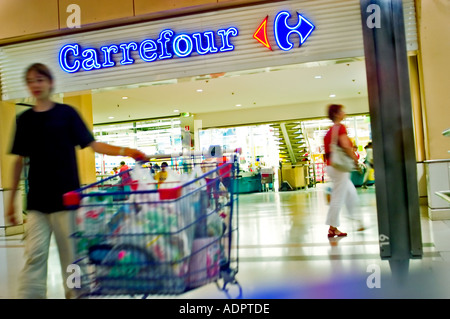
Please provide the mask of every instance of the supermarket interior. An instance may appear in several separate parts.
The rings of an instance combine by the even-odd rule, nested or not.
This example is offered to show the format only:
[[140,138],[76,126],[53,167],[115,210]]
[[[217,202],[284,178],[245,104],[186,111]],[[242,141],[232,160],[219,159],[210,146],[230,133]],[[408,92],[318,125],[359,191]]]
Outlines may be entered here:
[[[220,145],[225,152],[241,148],[242,152],[239,163],[240,167],[240,192],[245,193],[260,192],[264,190],[279,190],[282,186],[294,190],[313,186],[317,183],[323,183],[329,180],[324,171],[324,136],[332,124],[331,120],[323,118],[311,120],[292,120],[287,122],[220,128],[205,129],[199,132],[199,138],[200,150],[206,150],[211,145]],[[96,139],[114,145],[138,147],[148,154],[170,154],[179,153],[183,150],[182,141],[182,132],[179,118],[167,118],[169,119],[147,120],[126,123],[94,125],[94,132]],[[364,161],[366,154],[365,148],[371,140],[370,118],[368,114],[348,116],[344,123],[348,129],[349,136],[354,144],[361,163],[361,172],[355,171],[352,175],[352,179],[356,186],[362,186],[366,168]],[[130,168],[136,164],[133,159],[96,154],[96,172],[99,179],[116,174],[123,159]],[[262,183],[263,176],[270,175],[268,183]],[[369,180],[374,181],[373,171]],[[154,163],[160,165],[161,161]]]

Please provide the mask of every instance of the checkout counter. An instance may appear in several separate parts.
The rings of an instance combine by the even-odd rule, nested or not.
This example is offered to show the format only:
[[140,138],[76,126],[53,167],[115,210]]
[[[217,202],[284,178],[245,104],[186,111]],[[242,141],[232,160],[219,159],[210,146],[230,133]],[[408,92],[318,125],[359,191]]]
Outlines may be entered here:
[[245,193],[260,192],[262,191],[262,187],[261,176],[260,172],[240,172],[237,177],[238,189],[238,193]]

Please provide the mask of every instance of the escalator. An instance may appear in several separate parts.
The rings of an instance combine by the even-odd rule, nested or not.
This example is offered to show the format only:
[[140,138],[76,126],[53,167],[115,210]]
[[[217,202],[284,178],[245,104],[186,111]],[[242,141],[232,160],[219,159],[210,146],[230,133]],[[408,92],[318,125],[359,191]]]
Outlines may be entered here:
[[291,121],[289,122],[274,123],[270,125],[274,131],[274,137],[278,145],[280,161],[280,167],[279,176],[281,176],[280,183],[280,189],[299,189],[314,186],[316,181],[315,174],[315,167],[311,157],[311,153],[306,131],[301,121]]

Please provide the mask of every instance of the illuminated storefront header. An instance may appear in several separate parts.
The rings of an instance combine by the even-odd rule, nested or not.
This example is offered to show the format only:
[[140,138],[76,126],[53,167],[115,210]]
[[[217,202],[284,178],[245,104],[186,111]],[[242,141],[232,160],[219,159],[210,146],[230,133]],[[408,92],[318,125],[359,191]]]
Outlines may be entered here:
[[[158,39],[146,39],[140,42],[128,42],[107,45],[98,48],[82,47],[79,43],[66,44],[59,50],[59,64],[62,70],[69,73],[73,73],[81,70],[88,71],[106,68],[114,67],[118,64],[123,65],[133,64],[137,55],[143,62],[152,62],[158,60],[172,59],[173,57],[186,58],[194,54],[203,55],[234,51],[233,39],[239,35],[237,27],[232,26],[227,28],[212,31],[198,32],[190,34],[183,33],[177,34],[172,29],[165,29],[160,32]],[[296,23],[288,23],[289,19],[295,20],[288,11],[281,11],[276,16],[273,23],[275,42],[281,50],[288,51],[294,48],[293,35],[297,35],[299,39],[299,47],[303,44],[315,28],[313,24],[297,12]],[[252,37],[272,51],[267,34],[268,15],[256,30]]]
[[71,73],[79,71],[81,67],[85,71],[109,67],[114,67],[116,63],[113,58],[113,53],[121,57],[119,64],[124,65],[135,63],[130,52],[137,51],[140,58],[146,62],[152,62],[156,60],[170,59],[175,55],[181,58],[189,57],[194,51],[201,55],[235,50],[231,42],[230,37],[236,37],[239,31],[233,27],[226,29],[221,29],[216,32],[221,38],[221,45],[217,46],[215,42],[215,34],[211,31],[200,33],[175,35],[174,31],[168,29],[161,31],[157,40],[147,39],[139,43],[133,42],[103,46],[99,50],[92,48],[84,48],[83,50],[79,44],[68,44],[62,47],[59,54],[59,64],[64,71]]
[[[364,47],[360,32],[355,32],[361,25],[361,11],[353,5],[348,5],[347,1],[324,0],[318,1],[291,0],[287,1],[262,1],[255,5],[225,8],[215,12],[201,12],[180,17],[176,16],[93,30],[83,27],[75,33],[0,46],[1,95],[3,100],[28,98],[28,91],[23,89],[23,82],[17,80],[22,78],[24,61],[38,61],[51,67],[58,80],[53,90],[58,93],[132,86],[142,83],[149,83],[216,73],[230,73],[263,68],[339,59],[343,57],[364,57]],[[413,55],[418,49],[415,2],[411,0],[404,0],[405,30],[408,51]],[[228,33],[229,46],[222,44],[222,36],[217,32],[221,29]],[[230,28],[235,28],[238,33],[235,37]],[[220,52],[229,47],[234,48],[230,51]],[[177,52],[173,52],[175,38]],[[167,51],[162,51],[163,44]],[[163,58],[171,54],[171,58]]]

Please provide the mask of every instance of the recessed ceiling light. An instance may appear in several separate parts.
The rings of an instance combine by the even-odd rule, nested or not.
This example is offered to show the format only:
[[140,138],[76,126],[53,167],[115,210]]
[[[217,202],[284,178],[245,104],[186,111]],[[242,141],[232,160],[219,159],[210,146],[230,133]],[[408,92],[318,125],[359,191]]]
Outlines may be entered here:
[[180,110],[176,109],[172,112],[178,113],[179,111]]
[[203,90],[201,89],[197,89],[197,92],[203,92]]
[[123,96],[123,97],[121,98],[125,100],[129,98],[127,96]]
[[114,116],[110,116],[110,117],[107,118],[109,119],[114,119]]
[[236,104],[236,108],[237,107],[243,106],[240,104]]
[[323,77],[321,75],[317,75],[316,74],[315,79],[320,79]]
[[329,97],[332,98],[336,97],[336,95],[334,94],[330,94]]

